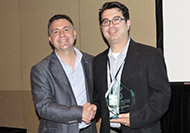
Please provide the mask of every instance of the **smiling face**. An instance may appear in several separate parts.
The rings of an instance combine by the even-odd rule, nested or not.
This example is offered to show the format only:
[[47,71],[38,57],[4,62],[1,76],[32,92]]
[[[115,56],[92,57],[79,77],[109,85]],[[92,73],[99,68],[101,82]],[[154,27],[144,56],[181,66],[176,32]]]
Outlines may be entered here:
[[[114,45],[115,44],[120,44],[127,43],[128,39],[128,32],[130,28],[130,20],[124,21],[126,20],[120,20],[122,21],[118,24],[116,24],[114,25],[111,21],[110,24],[107,26],[101,26],[101,29],[104,36],[108,42],[110,46]],[[114,18],[118,17],[123,18],[125,17],[122,15],[122,11],[118,8],[113,8],[111,9],[107,9],[103,12],[102,17],[102,21],[106,19],[111,20]]]
[[66,51],[64,50],[69,50],[73,49],[75,40],[76,38],[76,32],[73,27],[71,23],[68,20],[64,19],[58,19],[54,21],[53,21],[50,26],[50,31],[49,40],[54,47],[57,52]]

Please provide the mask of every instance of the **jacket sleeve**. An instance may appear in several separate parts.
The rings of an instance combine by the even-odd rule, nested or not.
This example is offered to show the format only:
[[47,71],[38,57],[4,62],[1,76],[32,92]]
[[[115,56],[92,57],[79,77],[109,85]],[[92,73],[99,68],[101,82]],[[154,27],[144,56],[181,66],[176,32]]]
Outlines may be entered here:
[[[70,97],[67,92],[63,92],[65,93],[64,95],[56,93],[54,92],[58,90],[54,89],[57,87],[52,78],[50,73],[43,68],[38,66],[34,66],[31,70],[31,85],[33,98],[36,110],[40,118],[43,119],[51,121],[63,123],[68,123],[66,124],[81,122],[82,112],[82,106],[72,105],[70,101]],[[58,95],[62,97],[62,99],[65,99],[64,103],[59,103],[55,97],[59,96]]]
[[160,50],[156,50],[156,52],[151,56],[149,64],[146,66],[150,66],[147,69],[147,84],[149,92],[149,96],[147,99],[147,100],[143,106],[142,109],[130,112],[130,118],[131,128],[143,128],[150,127],[160,120],[161,118],[167,110],[169,105],[171,95],[171,91],[169,82],[168,80],[166,68],[163,56],[161,51]]

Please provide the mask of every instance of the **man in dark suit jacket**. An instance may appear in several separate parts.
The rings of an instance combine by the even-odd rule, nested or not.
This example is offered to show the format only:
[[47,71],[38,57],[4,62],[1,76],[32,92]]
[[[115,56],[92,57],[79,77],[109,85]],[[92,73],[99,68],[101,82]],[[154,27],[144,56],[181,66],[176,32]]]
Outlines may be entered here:
[[35,107],[39,117],[40,123],[38,132],[41,133],[96,133],[96,128],[95,121],[90,121],[93,119],[96,112],[96,106],[90,103],[92,99],[93,80],[92,69],[92,63],[93,57],[85,53],[81,52],[73,46],[76,38],[76,32],[74,28],[72,20],[68,16],[59,14],[52,17],[49,21],[48,28],[49,40],[54,50],[51,55],[48,56],[37,64],[32,67],[31,74],[31,81],[32,91]]
[[[102,34],[109,46],[109,48],[95,57],[93,64],[94,82],[94,86],[93,103],[97,105],[97,116],[100,115],[102,119],[100,132],[103,133],[113,132],[120,133],[161,133],[160,120],[166,111],[167,111],[170,100],[171,94],[170,86],[168,80],[164,59],[161,50],[156,48],[137,43],[130,38],[129,35],[130,23],[128,10],[126,6],[118,2],[106,2],[103,6],[99,13],[99,20]],[[105,100],[105,95],[108,89],[113,81],[119,81],[123,85],[134,92],[135,96],[135,103],[129,111],[125,108],[124,112],[120,113],[117,118],[109,120],[113,113],[107,108],[107,100]],[[126,94],[121,92],[120,95],[125,96]]]

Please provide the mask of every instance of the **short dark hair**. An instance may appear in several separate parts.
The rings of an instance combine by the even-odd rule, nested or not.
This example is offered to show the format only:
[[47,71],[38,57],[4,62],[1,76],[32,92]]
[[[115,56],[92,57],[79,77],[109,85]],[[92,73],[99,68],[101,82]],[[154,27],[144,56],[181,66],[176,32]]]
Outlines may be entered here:
[[118,8],[122,11],[122,14],[127,22],[128,18],[129,20],[129,12],[127,7],[121,3],[115,1],[113,2],[108,2],[104,3],[104,5],[102,7],[99,12],[99,23],[101,26],[102,20],[102,16],[103,12],[107,9]]
[[72,25],[74,28],[74,25],[71,18],[69,16],[62,14],[56,14],[58,15],[54,15],[53,18],[52,16],[48,22],[48,34],[50,37],[50,26],[53,22],[54,21],[60,19],[65,19],[69,21]]

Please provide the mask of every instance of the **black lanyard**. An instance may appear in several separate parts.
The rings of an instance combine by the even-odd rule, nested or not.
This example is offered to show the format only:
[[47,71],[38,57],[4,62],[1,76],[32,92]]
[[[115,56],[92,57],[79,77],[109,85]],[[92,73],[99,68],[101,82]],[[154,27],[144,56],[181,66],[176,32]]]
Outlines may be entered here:
[[[110,82],[111,84],[112,82],[111,69],[109,57],[107,60],[109,70]],[[122,63],[118,69],[114,77],[114,79],[117,79],[118,73],[120,72],[121,68],[123,65],[125,61],[125,58]]]

